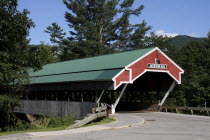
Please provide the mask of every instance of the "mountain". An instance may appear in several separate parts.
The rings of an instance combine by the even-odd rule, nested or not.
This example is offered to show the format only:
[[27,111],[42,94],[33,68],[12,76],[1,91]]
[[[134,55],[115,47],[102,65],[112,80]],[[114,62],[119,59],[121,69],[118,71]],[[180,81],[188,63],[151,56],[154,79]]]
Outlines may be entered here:
[[192,37],[185,35],[180,35],[176,36],[170,39],[169,43],[178,47],[181,47],[185,44],[189,42],[194,40],[195,41],[203,41],[204,39],[205,38],[200,38]]

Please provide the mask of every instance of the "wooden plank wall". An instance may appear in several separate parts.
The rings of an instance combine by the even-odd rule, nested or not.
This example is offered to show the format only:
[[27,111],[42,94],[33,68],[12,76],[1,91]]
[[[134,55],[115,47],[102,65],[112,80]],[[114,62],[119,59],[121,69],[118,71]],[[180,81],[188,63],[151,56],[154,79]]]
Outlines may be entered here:
[[22,113],[38,115],[57,116],[62,116],[70,114],[73,114],[76,119],[80,118],[85,116],[86,114],[91,113],[92,108],[96,107],[96,103],[94,102],[82,102],[64,101],[54,101],[36,100],[21,100],[20,103],[21,103],[21,107],[17,108],[14,112],[18,113]]

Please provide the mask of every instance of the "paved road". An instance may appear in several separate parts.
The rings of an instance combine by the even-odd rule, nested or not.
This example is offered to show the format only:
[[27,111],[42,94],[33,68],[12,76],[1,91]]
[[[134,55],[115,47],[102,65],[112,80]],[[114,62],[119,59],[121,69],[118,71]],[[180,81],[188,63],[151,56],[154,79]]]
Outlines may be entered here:
[[210,117],[198,116],[183,115],[179,114],[165,113],[154,112],[152,113],[133,113],[128,115],[133,115],[138,116],[145,119],[145,124],[132,127],[128,128],[109,130],[94,132],[67,135],[59,136],[46,137],[33,139],[34,140],[100,140],[155,140],[210,140]]

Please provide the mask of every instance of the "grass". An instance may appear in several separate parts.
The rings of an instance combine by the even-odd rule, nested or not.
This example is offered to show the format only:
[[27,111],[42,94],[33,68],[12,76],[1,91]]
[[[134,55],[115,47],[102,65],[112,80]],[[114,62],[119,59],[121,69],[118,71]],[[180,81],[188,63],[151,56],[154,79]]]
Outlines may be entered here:
[[16,131],[2,132],[0,132],[0,136],[2,136],[12,134],[20,133],[33,132],[40,132],[49,131],[53,131],[64,130],[70,126],[59,126],[61,127],[49,128],[39,128],[30,130]]
[[[60,127],[49,128],[51,127],[47,128],[39,128],[30,130],[16,131],[4,132],[0,132],[0,136],[6,135],[19,133],[34,132],[40,132],[49,131],[53,131],[64,130],[70,126],[58,126]],[[107,118],[105,117],[101,118],[99,118],[83,126],[83,127],[87,127],[97,125],[103,124],[110,123],[114,121],[116,121],[116,119],[112,117]]]
[[67,128],[74,123],[75,120],[72,115],[68,115],[61,117],[47,117],[40,115],[33,115],[29,117],[31,118],[30,119],[34,118],[32,123],[25,122],[27,121],[18,119],[15,126],[9,128],[7,129],[11,131],[0,132],[0,136],[19,133],[33,132],[50,131],[54,131],[63,130]]
[[108,117],[102,117],[104,118],[99,118],[83,126],[83,127],[87,127],[97,125],[105,124],[110,123],[116,121],[116,119],[112,117],[106,118]]

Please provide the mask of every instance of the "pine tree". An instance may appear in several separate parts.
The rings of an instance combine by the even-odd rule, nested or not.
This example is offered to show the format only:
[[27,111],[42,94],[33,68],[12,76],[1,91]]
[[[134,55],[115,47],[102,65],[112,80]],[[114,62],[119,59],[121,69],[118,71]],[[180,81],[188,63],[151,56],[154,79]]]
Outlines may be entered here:
[[195,106],[204,106],[205,101],[209,107],[210,104],[210,70],[209,72],[210,66],[210,32],[207,39],[206,38],[204,42],[192,41],[184,45],[179,51],[179,56],[177,59],[178,64],[186,71],[182,77],[182,83],[177,90],[174,95],[178,97],[179,97],[179,101],[183,103],[180,105]]
[[147,47],[157,47],[159,48],[167,54],[172,60],[176,61],[176,60],[178,56],[178,48],[174,45],[171,44],[170,41],[172,38],[165,36],[161,35],[159,36],[157,35],[153,32],[151,32],[150,35],[146,36],[145,38],[145,42],[144,46]]
[[146,33],[151,27],[147,25],[145,21],[138,24],[131,24],[129,20],[131,16],[136,16],[137,19],[145,6],[141,5],[136,9],[131,8],[135,0],[126,0],[122,1],[118,0],[64,0],[64,3],[70,11],[65,13],[65,18],[68,23],[70,30],[71,37],[63,41],[65,56],[71,55],[68,59],[71,59],[83,57],[96,56],[108,53],[115,51],[120,51],[131,50],[143,47],[144,43],[144,38]]
[[60,44],[64,38],[64,37],[66,34],[67,33],[63,32],[63,30],[58,24],[54,22],[55,23],[50,24],[52,25],[45,28],[47,29],[43,32],[49,33],[51,38],[50,39],[51,42],[53,43]]

